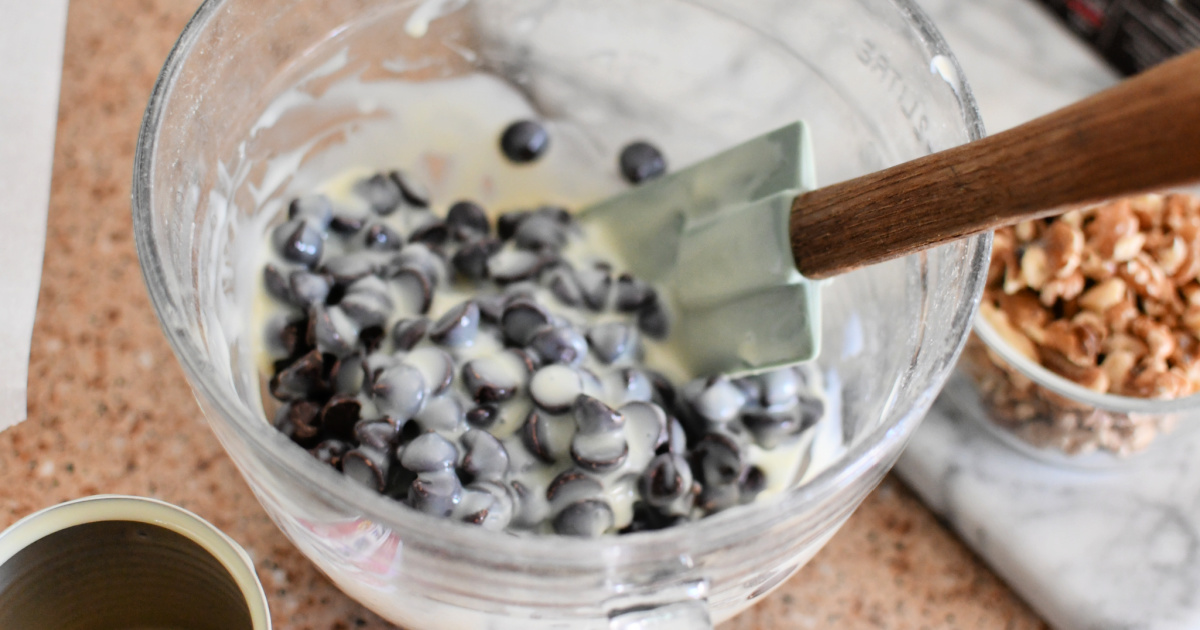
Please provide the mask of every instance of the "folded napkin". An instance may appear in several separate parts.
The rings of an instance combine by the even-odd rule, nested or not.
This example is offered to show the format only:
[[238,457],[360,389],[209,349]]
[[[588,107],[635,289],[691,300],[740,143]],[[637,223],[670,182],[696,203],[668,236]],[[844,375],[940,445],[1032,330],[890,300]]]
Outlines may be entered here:
[[30,347],[42,267],[67,10],[67,0],[0,0],[0,220],[0,356],[0,431],[25,419],[27,412],[26,396]]

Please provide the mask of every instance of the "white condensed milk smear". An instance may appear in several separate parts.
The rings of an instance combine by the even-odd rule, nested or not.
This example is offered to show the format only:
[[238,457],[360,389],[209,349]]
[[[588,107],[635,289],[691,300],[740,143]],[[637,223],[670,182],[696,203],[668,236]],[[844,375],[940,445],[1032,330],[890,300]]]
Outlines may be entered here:
[[[331,260],[352,254],[371,263],[382,280],[372,276],[332,289],[344,293],[340,302],[329,298],[316,308],[328,315],[315,326],[318,351],[338,360],[334,397],[354,399],[365,423],[390,415],[402,442],[397,452],[378,449],[358,434],[291,435],[295,441],[321,440],[312,450],[354,448],[356,480],[370,484],[376,480],[419,509],[514,531],[602,533],[693,518],[782,491],[813,472],[811,450],[816,426],[831,423],[821,377],[814,369],[786,370],[785,381],[798,383],[787,397],[773,399],[766,377],[684,384],[669,349],[638,329],[637,316],[617,309],[617,281],[623,269],[614,248],[572,224],[560,257],[584,288],[594,273],[606,274],[613,285],[594,308],[566,305],[553,286],[553,271],[504,286],[465,278],[446,260],[465,244],[447,240],[445,258],[437,253],[438,245],[405,242],[398,251],[366,251],[365,235],[384,226],[401,240],[444,219],[453,203],[472,199],[489,212],[492,237],[501,213],[551,206],[577,210],[620,189],[613,156],[595,155],[580,132],[548,122],[550,149],[531,165],[513,165],[500,151],[497,140],[509,122],[538,117],[517,91],[487,75],[413,84],[399,81],[333,85],[326,98],[353,98],[361,110],[381,112],[340,145],[312,159],[289,188],[305,200],[319,194],[328,200],[334,217],[364,222],[350,235],[325,230],[316,272]],[[304,320],[310,312],[271,294],[263,282],[253,300],[251,319],[259,334],[258,365],[267,377],[292,369],[280,338],[284,325]],[[669,493],[674,478],[648,482],[646,468],[670,451],[693,467],[681,496],[658,508],[658,523],[639,523],[634,509],[648,486]],[[549,318],[528,343],[514,344],[502,323],[488,320],[483,303],[509,304],[519,294],[548,311]],[[372,207],[368,178],[396,171],[428,190],[429,208],[403,200],[397,210],[381,213]],[[398,463],[412,439],[406,422],[456,444],[458,455],[447,470],[437,469],[437,453],[408,452],[405,461],[420,461],[431,470],[403,471]],[[280,240],[300,224],[278,216],[260,240],[257,273],[268,264],[288,278],[306,267],[280,255]],[[493,276],[527,263],[531,255],[509,239],[487,260]],[[423,317],[430,327],[412,348],[399,348],[392,334],[395,325]],[[503,447],[505,473],[488,477],[495,456],[483,439],[466,446],[473,426],[491,433]],[[284,402],[282,425],[308,405],[325,406],[316,422],[332,423],[328,391],[318,400]],[[353,350],[346,348],[368,327],[383,331],[378,350],[365,357],[361,340]],[[723,491],[700,489],[701,468],[712,478],[731,473],[735,479]],[[600,359],[584,337],[604,334],[614,354]],[[673,384],[670,404],[665,403],[651,371]],[[380,321],[365,326],[361,309],[382,304]],[[436,285],[426,311],[419,275]],[[603,403],[594,413],[581,411],[583,396]],[[397,275],[398,264],[422,269],[423,274]],[[542,342],[564,355],[546,362]],[[444,323],[456,326],[440,340],[432,335]],[[787,429],[773,437],[776,415]],[[332,170],[331,164],[361,164]],[[480,309],[462,308],[473,299]],[[461,473],[473,465],[479,474]]]

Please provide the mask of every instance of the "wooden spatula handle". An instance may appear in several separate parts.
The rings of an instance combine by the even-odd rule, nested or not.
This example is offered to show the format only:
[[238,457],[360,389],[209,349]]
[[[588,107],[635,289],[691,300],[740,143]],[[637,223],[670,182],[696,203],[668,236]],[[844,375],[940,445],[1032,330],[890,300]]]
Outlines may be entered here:
[[1162,64],[1099,94],[1006,132],[797,197],[791,215],[791,243],[798,270],[812,279],[835,275],[863,265],[890,259],[975,233],[1064,211],[1068,206],[1200,180],[1200,53],[1200,49]]

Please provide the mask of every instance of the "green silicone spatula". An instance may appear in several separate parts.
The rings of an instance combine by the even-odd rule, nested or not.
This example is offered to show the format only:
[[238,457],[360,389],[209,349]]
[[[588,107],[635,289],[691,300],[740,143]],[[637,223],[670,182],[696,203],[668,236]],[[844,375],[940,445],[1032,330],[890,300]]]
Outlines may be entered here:
[[1028,219],[1052,215],[1071,207],[1113,197],[1200,180],[1200,50],[1166,63],[1085,100],[1005,132],[836,185],[817,189],[815,171],[820,155],[814,154],[806,124],[794,123],[586,209],[580,217],[590,228],[605,233],[632,272],[663,287],[672,321],[669,342],[691,375],[748,373],[813,359],[820,350],[820,279]]
[[585,210],[580,217],[589,229],[606,232],[607,240],[634,274],[665,289],[671,318],[670,341],[692,375],[753,371],[809,359],[817,354],[819,342],[818,286],[800,274],[793,261],[786,228],[791,207],[798,194],[816,188],[811,145],[806,125],[798,122],[749,141],[685,169],[647,183]]

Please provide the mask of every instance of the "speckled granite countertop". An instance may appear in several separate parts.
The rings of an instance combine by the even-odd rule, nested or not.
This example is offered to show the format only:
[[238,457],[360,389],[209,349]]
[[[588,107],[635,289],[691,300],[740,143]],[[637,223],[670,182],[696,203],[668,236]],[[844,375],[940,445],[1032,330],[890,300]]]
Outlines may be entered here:
[[[44,270],[32,347],[28,422],[0,434],[0,529],[28,513],[65,500],[98,493],[123,493],[156,497],[193,510],[233,536],[254,556],[278,630],[391,627],[336,590],[299,554],[267,518],[206,425],[159,328],[144,289],[134,249],[129,208],[131,169],[138,126],[155,78],[173,42],[199,2],[195,0],[73,0],[70,7]],[[760,605],[723,626],[726,630],[757,628],[1040,628],[1044,625],[894,478],[889,476],[814,560]]]

